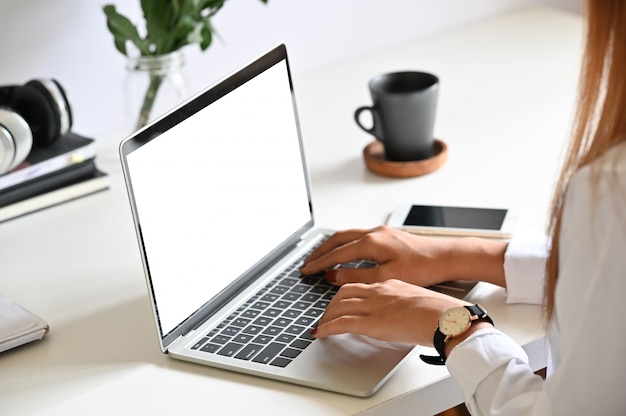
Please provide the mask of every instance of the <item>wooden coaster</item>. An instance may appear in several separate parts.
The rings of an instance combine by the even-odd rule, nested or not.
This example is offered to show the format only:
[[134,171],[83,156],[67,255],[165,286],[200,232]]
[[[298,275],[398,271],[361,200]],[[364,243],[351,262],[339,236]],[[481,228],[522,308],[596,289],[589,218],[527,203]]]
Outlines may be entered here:
[[420,176],[431,173],[441,167],[446,161],[448,152],[447,145],[441,141],[435,138],[434,149],[434,154],[430,158],[422,160],[401,162],[389,161],[385,160],[385,155],[383,143],[377,140],[370,143],[364,148],[363,153],[365,163],[368,169],[377,174],[390,177],[405,178]]
[[377,174],[394,178],[411,178],[417,176],[421,176],[435,171],[443,165],[448,157],[448,146],[440,140],[435,139],[435,151],[433,155],[427,159],[404,162],[393,162],[385,159],[385,149],[381,141],[375,140],[363,148],[363,158],[368,169]]

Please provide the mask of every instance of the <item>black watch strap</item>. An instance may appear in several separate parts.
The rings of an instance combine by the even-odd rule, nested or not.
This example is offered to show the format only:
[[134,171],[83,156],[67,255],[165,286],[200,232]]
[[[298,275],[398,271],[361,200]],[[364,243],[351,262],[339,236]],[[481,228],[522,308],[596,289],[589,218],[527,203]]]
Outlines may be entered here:
[[[434,346],[439,355],[439,356],[420,355],[420,357],[425,363],[435,365],[445,365],[446,361],[445,352],[445,335],[437,328],[434,333],[433,342]],[[493,325],[493,321],[489,316],[484,308],[478,304],[473,305],[466,305],[465,308],[469,310],[471,316],[476,316],[477,318],[471,323],[485,321]]]
[[425,363],[433,365],[445,365],[446,360],[445,353],[445,335],[437,328],[435,331],[434,338],[433,340],[435,348],[439,354],[438,356],[433,356],[425,355],[421,354],[420,357]]

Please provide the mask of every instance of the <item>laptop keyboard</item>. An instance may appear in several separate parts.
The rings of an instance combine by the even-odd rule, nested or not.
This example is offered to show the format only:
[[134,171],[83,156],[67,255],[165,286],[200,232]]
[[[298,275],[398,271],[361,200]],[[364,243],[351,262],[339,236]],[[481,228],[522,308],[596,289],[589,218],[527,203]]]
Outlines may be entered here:
[[[323,274],[313,276],[300,275],[299,269],[306,254],[253,296],[242,306],[195,344],[191,349],[284,368],[316,339],[310,333],[339,287],[326,282]],[[367,268],[377,266],[373,262],[362,260],[344,264],[337,267]]]

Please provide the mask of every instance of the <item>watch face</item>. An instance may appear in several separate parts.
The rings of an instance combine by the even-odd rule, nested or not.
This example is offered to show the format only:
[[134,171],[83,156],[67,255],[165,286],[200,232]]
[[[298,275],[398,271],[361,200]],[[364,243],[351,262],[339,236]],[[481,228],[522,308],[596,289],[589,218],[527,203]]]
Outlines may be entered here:
[[439,320],[439,329],[444,335],[452,337],[456,336],[464,332],[471,324],[471,317],[469,311],[464,307],[455,307],[447,310],[442,314]]

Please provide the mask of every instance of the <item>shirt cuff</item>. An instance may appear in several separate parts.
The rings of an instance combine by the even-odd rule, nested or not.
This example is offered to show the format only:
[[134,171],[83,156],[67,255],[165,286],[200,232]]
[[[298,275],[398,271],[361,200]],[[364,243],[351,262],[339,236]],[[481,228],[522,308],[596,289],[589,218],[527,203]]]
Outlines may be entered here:
[[509,243],[505,253],[504,268],[507,291],[507,303],[519,303],[542,304],[544,296],[545,274],[546,261],[549,248],[548,238],[542,234],[526,231],[515,234]]
[[474,395],[480,383],[495,370],[506,365],[512,361],[528,364],[528,358],[524,350],[511,338],[507,335],[494,328],[480,329],[472,334],[465,340],[452,349],[446,361],[446,365],[450,373],[463,393],[466,402]]

